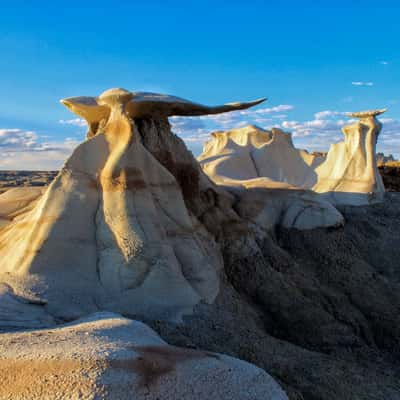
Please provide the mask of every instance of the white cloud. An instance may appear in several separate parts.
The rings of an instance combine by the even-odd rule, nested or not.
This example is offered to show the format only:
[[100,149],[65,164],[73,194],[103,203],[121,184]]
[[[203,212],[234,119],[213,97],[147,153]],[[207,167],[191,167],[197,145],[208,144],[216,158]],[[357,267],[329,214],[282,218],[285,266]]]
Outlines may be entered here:
[[23,148],[31,148],[36,142],[37,138],[37,134],[32,131],[26,131],[19,129],[12,128],[14,129],[0,129],[0,151],[4,148],[12,149]]
[[351,84],[354,86],[363,86],[370,87],[374,85],[374,83],[372,82],[367,82],[357,81],[353,81]]
[[177,134],[185,134],[189,132],[201,131],[205,128],[205,124],[200,118],[184,117],[173,117],[171,118],[170,119],[170,123],[173,127],[173,131]]
[[36,132],[27,130],[27,131],[15,128],[10,129],[0,129],[0,169],[17,169],[38,170],[57,169],[61,167],[65,160],[79,143],[76,139],[67,138],[62,141],[43,141],[43,137],[39,136]]
[[341,112],[337,111],[325,110],[327,111],[321,111],[314,114],[315,119],[319,120],[320,119],[324,119],[328,117],[339,116],[345,116],[346,114],[345,112]]
[[282,112],[289,111],[294,109],[294,106],[290,105],[280,105],[270,108],[265,108],[254,110],[255,111],[251,110],[244,111],[246,114],[246,112],[252,114],[252,113],[261,114],[268,114]]
[[387,65],[390,63],[387,61],[382,60],[381,62],[380,60],[380,64],[383,65]]
[[59,123],[66,125],[70,125],[82,127],[86,127],[87,126],[87,122],[85,120],[78,118],[74,118],[76,119],[63,120],[59,120]]
[[302,122],[286,120],[281,123],[280,127],[291,131],[293,136],[298,138],[309,137],[314,137],[325,138],[326,143],[332,143],[332,138],[335,137],[337,138],[341,128],[353,120],[348,119],[348,120],[337,119],[338,116],[341,116],[345,113],[334,111],[322,111],[316,113],[313,120],[304,121]]

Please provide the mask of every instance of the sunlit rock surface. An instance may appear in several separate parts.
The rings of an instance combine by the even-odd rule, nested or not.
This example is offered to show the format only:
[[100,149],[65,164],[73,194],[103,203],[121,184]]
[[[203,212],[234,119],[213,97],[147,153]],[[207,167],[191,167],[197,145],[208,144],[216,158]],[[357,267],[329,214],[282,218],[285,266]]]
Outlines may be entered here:
[[351,117],[359,118],[358,122],[343,128],[345,141],[332,145],[326,157],[313,154],[294,148],[290,135],[278,129],[268,131],[254,126],[250,126],[225,132],[216,132],[212,134],[213,138],[205,144],[203,152],[198,158],[203,169],[215,183],[232,188],[305,189],[321,194],[321,199],[314,200],[317,202],[326,200],[335,205],[353,205],[370,204],[376,201],[381,201],[384,194],[384,187],[377,168],[376,153],[376,143],[382,124],[375,118],[385,110],[378,110],[350,114]]
[[353,117],[360,119],[353,124],[343,127],[342,131],[345,137],[344,141],[331,146],[324,163],[317,167],[315,171],[318,177],[318,182],[311,188],[322,195],[334,204],[363,205],[381,201],[384,195],[385,190],[382,179],[378,170],[376,155],[376,145],[382,124],[375,118],[386,110],[371,111],[349,114]]
[[151,329],[143,323],[123,318],[119,315],[108,313],[99,313],[73,323],[50,330],[37,330],[24,333],[4,334],[0,336],[0,398],[5,400],[79,399],[142,400],[169,400],[182,399],[199,400],[210,399],[233,400],[287,400],[287,396],[277,383],[263,370],[246,362],[220,354],[168,345]]
[[11,189],[0,195],[2,229],[0,233],[0,281],[10,286],[17,297],[33,296],[40,299],[46,312],[55,318],[69,320],[102,309],[155,318],[178,320],[200,302],[212,302],[218,293],[219,280],[218,272],[222,265],[221,256],[213,239],[187,209],[181,184],[174,175],[174,168],[163,165],[143,144],[141,135],[152,134],[145,130],[140,134],[134,118],[152,117],[165,118],[170,115],[198,115],[243,109],[262,102],[236,103],[214,107],[208,107],[170,96],[144,93],[132,93],[122,89],[110,89],[97,98],[82,97],[62,100],[63,104],[89,122],[89,140],[78,146],[44,194],[39,198],[42,189],[26,188]]
[[295,149],[290,135],[278,129],[274,128],[270,131],[252,125],[225,132],[214,132],[210,141],[205,144],[203,152],[198,159],[206,173],[218,184],[251,186],[255,185],[254,179],[263,178],[259,185],[271,188],[282,188],[294,186],[311,188],[318,180],[314,170],[325,159],[310,154],[303,150]]
[[282,226],[288,228],[305,229],[338,226],[344,223],[342,215],[329,203],[308,189],[317,182],[317,176],[314,169],[325,159],[310,154],[305,151],[296,149],[293,145],[290,135],[278,129],[267,131],[254,126],[250,126],[226,132],[217,132],[213,134],[213,139],[205,144],[204,150],[198,159],[204,171],[215,183],[224,187],[234,193],[239,199],[237,209],[240,215],[251,220],[263,229],[270,229],[276,226]]

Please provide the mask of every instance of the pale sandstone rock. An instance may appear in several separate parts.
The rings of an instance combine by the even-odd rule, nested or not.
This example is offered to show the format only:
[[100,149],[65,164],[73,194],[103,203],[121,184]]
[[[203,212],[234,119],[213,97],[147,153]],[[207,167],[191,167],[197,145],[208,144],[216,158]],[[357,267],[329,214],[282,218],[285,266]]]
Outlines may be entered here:
[[302,189],[312,186],[317,180],[314,168],[322,162],[323,158],[311,155],[305,151],[296,149],[293,145],[290,135],[278,129],[267,131],[254,126],[250,126],[225,132],[217,132],[213,134],[213,139],[205,145],[204,151],[199,157],[199,161],[204,171],[215,183],[225,187],[235,194],[239,199],[236,208],[241,216],[251,220],[263,229],[270,229],[278,225],[288,228],[305,229],[338,226],[344,223],[343,216],[329,203],[310,191]]
[[215,182],[219,184],[233,184],[232,180],[245,181],[258,178],[268,178],[264,186],[273,188],[294,186],[299,187],[310,187],[317,182],[317,177],[314,171],[315,167],[322,162],[323,158],[314,156],[303,150],[296,149],[293,145],[291,135],[275,128],[270,131],[252,125],[225,132],[213,132],[213,139],[205,144],[203,152],[198,159],[204,170],[211,178]]
[[[290,134],[274,128],[270,131],[253,126],[249,126],[225,132],[212,133],[213,139],[205,144],[203,152],[198,159],[204,171],[217,184],[232,188],[238,188],[299,189],[308,189],[321,194],[320,198],[314,196],[313,200],[322,205],[323,209],[329,209],[324,200],[328,200],[332,205],[363,205],[382,200],[385,190],[377,168],[376,153],[376,141],[382,125],[375,117],[386,110],[365,111],[348,115],[361,120],[357,123],[343,127],[345,141],[332,145],[326,157],[313,154],[297,149],[293,145]],[[325,221],[334,221],[334,211]],[[296,204],[293,209],[300,209],[302,205]],[[318,226],[318,221],[314,223],[309,226]]]
[[325,162],[315,169],[319,181],[313,186],[313,190],[324,195],[328,200],[334,204],[357,205],[364,205],[382,201],[385,191],[382,179],[379,173],[376,158],[376,143],[382,126],[375,116],[382,114],[385,110],[375,110],[357,113],[353,113],[348,115],[361,120],[351,125],[345,126],[342,130],[346,141],[331,145]]
[[41,187],[14,187],[16,188],[11,188],[0,194],[0,218],[10,220],[10,221],[22,214],[32,209],[34,205],[37,201],[42,195],[44,193],[45,189]]
[[[221,256],[213,239],[188,211],[180,187],[175,178],[143,145],[141,137],[132,118],[152,114],[164,116],[171,115],[195,115],[247,108],[259,102],[239,103],[210,108],[168,96],[131,93],[122,89],[110,89],[97,98],[76,98],[62,101],[78,115],[87,118],[92,130],[91,139],[78,146],[53,182],[31,211],[25,212],[0,230],[0,281],[9,284],[17,295],[33,294],[40,299],[46,312],[54,317],[69,320],[102,309],[151,318],[178,320],[200,301],[212,303],[218,292],[218,272],[222,265]],[[7,191],[4,196],[13,200],[6,216],[30,205],[31,197],[22,204],[15,192]]]
[[236,400],[287,400],[287,396],[277,383],[264,371],[249,363],[224,355],[168,345],[151,329],[143,323],[123,318],[119,315],[108,313],[98,313],[76,322],[50,330],[39,330],[22,333],[4,334],[0,336],[0,398],[6,400],[87,399],[172,400],[179,399],[202,400],[207,399]]
[[88,137],[95,135],[108,119],[110,114],[110,108],[106,105],[110,99],[120,101],[123,97],[126,100],[125,111],[130,118],[164,118],[170,116],[197,116],[211,114],[217,114],[232,111],[245,109],[256,105],[266,100],[265,98],[259,99],[251,102],[243,103],[239,102],[216,106],[207,106],[189,101],[178,97],[168,95],[145,92],[129,92],[119,88],[107,90],[98,97],[77,97],[64,99],[60,101],[73,112],[85,119],[88,123],[89,128]]

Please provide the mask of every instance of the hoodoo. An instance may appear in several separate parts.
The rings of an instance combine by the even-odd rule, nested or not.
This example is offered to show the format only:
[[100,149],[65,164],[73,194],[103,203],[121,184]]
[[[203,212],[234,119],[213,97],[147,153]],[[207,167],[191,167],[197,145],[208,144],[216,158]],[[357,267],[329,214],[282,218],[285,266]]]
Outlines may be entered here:
[[230,188],[245,188],[256,187],[272,189],[305,189],[320,194],[320,201],[328,201],[334,205],[367,205],[382,200],[385,190],[378,170],[376,158],[376,142],[382,126],[376,117],[387,110],[373,110],[363,112],[349,113],[349,117],[360,118],[356,123],[342,127],[345,141],[332,145],[326,157],[313,155],[294,147],[290,134],[275,128],[269,131],[253,126],[213,133],[210,141],[205,144],[203,152],[198,159],[204,171],[215,183]]
[[[221,258],[214,241],[187,209],[181,188],[171,171],[162,165],[142,143],[142,135],[147,136],[142,125],[140,134],[135,121],[139,118],[165,118],[170,115],[198,115],[223,112],[247,108],[260,102],[236,103],[215,107],[208,107],[170,96],[145,93],[132,93],[123,89],[112,89],[95,98],[83,97],[61,100],[67,107],[88,121],[90,139],[78,146],[43,196],[30,208],[24,203],[24,212],[12,209],[14,215],[0,232],[0,281],[5,285],[0,295],[26,307],[26,298],[30,299],[30,307],[35,307],[45,314],[42,319],[48,321],[47,315],[56,319],[69,320],[103,309],[150,318],[173,320],[190,311],[199,301],[212,302],[218,293],[218,271],[221,266]],[[7,325],[13,324],[13,317],[1,310],[0,320]],[[8,215],[1,216],[7,221]]]
[[353,124],[343,127],[342,131],[345,137],[345,141],[331,145],[325,162],[318,166],[315,171],[318,177],[318,181],[312,190],[324,195],[333,204],[363,205],[381,201],[384,195],[385,189],[378,169],[376,155],[376,143],[383,124],[375,118],[386,111],[386,109],[352,113],[348,113],[349,117],[360,119]]

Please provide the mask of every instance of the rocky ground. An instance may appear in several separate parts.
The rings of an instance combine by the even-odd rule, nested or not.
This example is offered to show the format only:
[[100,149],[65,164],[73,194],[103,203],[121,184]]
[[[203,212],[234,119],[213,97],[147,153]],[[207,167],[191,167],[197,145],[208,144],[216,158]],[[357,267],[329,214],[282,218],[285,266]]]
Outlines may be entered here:
[[53,179],[57,175],[58,171],[8,171],[4,170],[0,172],[0,193],[7,188],[21,186],[45,186],[49,184]]
[[126,319],[117,314],[102,312],[57,328],[15,333],[6,333],[0,336],[0,399],[5,400],[83,399],[154,400],[164,399],[169,400],[183,399],[200,400],[208,399],[253,400],[257,399],[288,400],[275,381],[262,370],[252,365],[224,355],[170,346],[152,330],[141,322]]
[[[221,219],[218,213],[218,196],[210,190],[200,204],[208,206],[207,210],[195,210],[196,204],[185,196],[198,218],[214,236],[220,246],[224,259],[224,269],[221,273],[221,291],[214,305],[200,305],[193,316],[187,318],[183,326],[159,321],[146,321],[170,344],[227,354],[251,362],[264,369],[281,383],[291,399],[321,400],[346,399],[400,399],[400,202],[400,193],[387,193],[384,203],[366,207],[348,207],[341,209],[346,221],[344,227],[306,231],[286,230],[278,227],[272,231],[261,231],[249,222]],[[31,172],[2,172],[3,187],[29,184],[31,178],[34,185],[47,184],[54,173]],[[400,171],[387,173],[385,166],[381,171],[386,184],[399,181]],[[397,182],[387,188],[395,190]],[[173,159],[167,161],[175,165]]]
[[400,192],[400,162],[392,162],[384,165],[379,166],[379,170],[382,176],[385,186],[386,190],[391,191],[395,191]]
[[[226,353],[250,361],[266,370],[283,385],[291,399],[400,399],[400,316],[400,249],[398,245],[400,234],[400,193],[388,193],[385,203],[368,207],[342,209],[347,221],[344,227],[330,230],[290,231],[279,229],[259,241],[230,227],[222,244],[225,264],[222,290],[215,306],[202,308],[198,315],[189,319],[184,327],[160,323],[154,327],[171,343]],[[253,254],[244,251],[244,247],[253,249]]]

